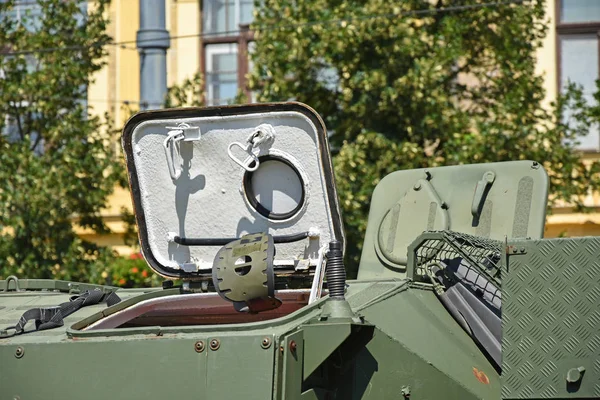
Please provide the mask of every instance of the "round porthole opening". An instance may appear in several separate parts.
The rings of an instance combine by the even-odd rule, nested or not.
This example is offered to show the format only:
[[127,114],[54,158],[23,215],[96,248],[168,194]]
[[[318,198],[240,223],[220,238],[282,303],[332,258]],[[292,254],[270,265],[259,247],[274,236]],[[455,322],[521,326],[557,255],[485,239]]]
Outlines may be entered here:
[[273,220],[283,220],[291,218],[298,213],[304,204],[305,196],[304,182],[298,170],[290,161],[283,158],[271,155],[258,157],[260,164],[257,170],[244,173],[244,190],[251,207],[264,217]]

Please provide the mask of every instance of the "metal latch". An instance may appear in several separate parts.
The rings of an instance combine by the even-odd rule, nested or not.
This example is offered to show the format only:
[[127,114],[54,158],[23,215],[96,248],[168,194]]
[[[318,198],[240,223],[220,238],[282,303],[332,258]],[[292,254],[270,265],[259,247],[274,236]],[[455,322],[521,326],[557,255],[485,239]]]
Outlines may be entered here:
[[[252,149],[258,147],[264,143],[273,141],[275,137],[275,131],[274,127],[268,124],[260,124],[248,137],[245,144],[238,142],[232,142],[228,147],[228,154],[230,158],[244,169],[249,172],[255,171],[259,166],[260,163],[258,157],[253,153]],[[232,149],[235,145],[236,146],[243,150],[249,157],[249,162],[246,162],[239,159],[233,154]]]
[[169,131],[167,137],[163,143],[167,160],[169,172],[172,180],[176,180],[180,177],[182,170],[181,164],[182,164],[181,160],[180,141],[198,141],[201,137],[201,131],[199,127],[194,127],[182,122],[175,127],[166,127]]

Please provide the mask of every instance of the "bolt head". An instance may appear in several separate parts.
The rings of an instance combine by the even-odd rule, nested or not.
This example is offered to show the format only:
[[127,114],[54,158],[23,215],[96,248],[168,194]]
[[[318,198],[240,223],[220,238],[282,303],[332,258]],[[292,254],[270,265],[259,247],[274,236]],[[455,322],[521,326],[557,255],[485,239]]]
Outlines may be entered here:
[[23,347],[19,346],[16,350],[15,353],[15,357],[18,358],[22,358],[24,355],[24,351]]
[[297,343],[293,340],[292,340],[289,345],[290,351],[293,353],[295,353],[297,348]]
[[420,183],[416,183],[413,187],[413,188],[415,191],[419,191],[421,189],[421,185]]
[[585,371],[585,367],[581,367],[577,368],[572,368],[568,370],[567,374],[566,379],[568,383],[575,383],[581,380]]
[[194,346],[196,352],[200,353],[204,351],[205,345],[203,341],[197,341]]
[[217,339],[212,339],[210,342],[210,346],[211,350],[217,350],[220,346],[220,341]]
[[268,337],[264,337],[261,342],[261,347],[265,349],[268,349],[271,345],[271,339]]

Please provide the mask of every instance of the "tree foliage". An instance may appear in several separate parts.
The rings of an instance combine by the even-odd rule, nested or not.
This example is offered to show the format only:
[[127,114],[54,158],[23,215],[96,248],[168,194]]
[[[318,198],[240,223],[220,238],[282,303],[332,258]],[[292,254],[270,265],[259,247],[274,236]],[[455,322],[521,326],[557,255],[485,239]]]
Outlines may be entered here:
[[373,188],[384,175],[395,170],[455,164],[530,159],[541,161],[550,174],[553,200],[567,200],[580,205],[580,196],[599,186],[598,166],[585,166],[572,148],[578,137],[589,129],[588,119],[582,118],[577,125],[562,123],[566,103],[582,106],[577,90],[548,109],[541,106],[544,98],[543,78],[535,73],[535,54],[548,30],[543,0],[512,4],[506,2],[486,4],[480,0],[452,0],[391,2],[382,0],[317,0],[300,2],[293,0],[265,0],[263,7],[258,10],[253,28],[257,39],[253,60],[255,68],[251,77],[251,88],[257,92],[259,101],[283,101],[294,99],[311,105],[322,115],[333,134],[331,141],[339,151],[334,160],[336,178],[345,221],[349,267],[357,268]]
[[0,92],[0,276],[16,274],[30,278],[86,279],[93,274],[92,264],[112,259],[110,252],[78,238],[73,229],[73,224],[97,232],[107,232],[100,212],[119,177],[120,167],[112,153],[114,137],[100,117],[92,115],[86,104],[87,90],[94,73],[104,65],[105,46],[111,39],[106,33],[108,21],[105,11],[108,0],[96,0],[88,11],[86,1],[38,0],[38,12],[28,13],[21,9],[19,20],[15,11],[23,2],[0,2]]

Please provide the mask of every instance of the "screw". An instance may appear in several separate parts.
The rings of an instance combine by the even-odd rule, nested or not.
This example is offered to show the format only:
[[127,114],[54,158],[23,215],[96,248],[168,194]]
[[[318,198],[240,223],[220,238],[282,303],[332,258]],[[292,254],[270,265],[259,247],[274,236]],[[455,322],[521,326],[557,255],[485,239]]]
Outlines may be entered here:
[[268,349],[271,345],[271,339],[268,337],[264,337],[261,343],[261,347],[264,349]]
[[293,340],[292,340],[289,345],[290,350],[293,354],[294,353],[296,352],[297,346],[296,342]]
[[217,339],[212,339],[210,342],[210,346],[211,350],[218,350],[220,346],[220,341]]
[[203,341],[197,341],[194,346],[196,352],[200,353],[204,351],[205,345]]
[[411,393],[410,386],[402,386],[401,391],[402,396],[406,399],[408,399],[409,398]]
[[19,346],[16,350],[15,353],[15,357],[18,358],[22,358],[24,354],[24,350],[23,348]]

